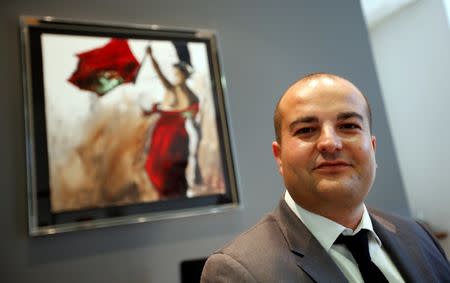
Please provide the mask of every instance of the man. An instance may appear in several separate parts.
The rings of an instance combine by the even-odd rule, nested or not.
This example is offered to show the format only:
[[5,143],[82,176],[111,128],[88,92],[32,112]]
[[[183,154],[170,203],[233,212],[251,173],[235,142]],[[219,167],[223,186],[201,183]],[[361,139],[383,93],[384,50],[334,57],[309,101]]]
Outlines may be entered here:
[[423,228],[414,221],[368,209],[364,206],[364,200],[371,188],[375,177],[376,165],[375,154],[376,140],[371,131],[371,110],[366,98],[351,82],[332,74],[316,73],[305,77],[291,86],[278,102],[274,116],[276,139],[272,145],[273,153],[287,190],[278,207],[248,231],[239,236],[224,248],[212,255],[205,264],[201,282],[450,282],[450,266],[445,254],[433,237]]

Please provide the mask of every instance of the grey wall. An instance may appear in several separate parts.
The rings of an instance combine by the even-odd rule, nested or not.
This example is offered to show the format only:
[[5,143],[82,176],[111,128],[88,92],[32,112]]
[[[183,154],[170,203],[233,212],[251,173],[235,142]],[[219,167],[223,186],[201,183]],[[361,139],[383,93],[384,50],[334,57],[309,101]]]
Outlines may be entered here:
[[[253,223],[264,213],[272,209],[278,201],[283,189],[272,158],[270,146],[273,137],[272,114],[274,104],[286,87],[301,75],[315,71],[327,71],[343,75],[356,83],[369,97],[376,119],[374,128],[378,138],[378,157],[379,169],[376,184],[368,200],[372,205],[404,214],[409,213],[380,93],[370,51],[368,38],[358,1],[299,1],[245,1],[231,0],[227,1],[209,0],[120,1],[116,0],[102,1],[56,1],[48,0],[34,1],[14,0],[2,5],[0,12],[0,83],[2,90],[0,97],[0,122],[2,133],[0,141],[0,180],[1,184],[0,211],[1,249],[0,278],[7,282],[179,282],[179,261],[207,255]],[[219,33],[224,73],[228,83],[228,100],[232,139],[236,158],[239,185],[244,208],[234,212],[71,233],[39,238],[27,237],[26,170],[24,146],[24,122],[22,104],[18,17],[24,14],[78,19],[215,29]]]

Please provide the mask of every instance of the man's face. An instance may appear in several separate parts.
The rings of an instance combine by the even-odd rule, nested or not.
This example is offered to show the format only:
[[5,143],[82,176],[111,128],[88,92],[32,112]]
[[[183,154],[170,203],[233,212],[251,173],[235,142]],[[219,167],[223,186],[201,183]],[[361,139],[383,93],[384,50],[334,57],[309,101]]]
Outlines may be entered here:
[[335,207],[353,209],[361,205],[373,182],[376,168],[375,156],[376,138],[371,136],[366,101],[360,92],[350,83],[344,80],[324,77],[306,82],[298,83],[289,89],[280,103],[281,119],[281,143],[274,142],[272,146],[274,155],[279,167],[279,171],[291,196],[301,206],[313,212],[325,208]]

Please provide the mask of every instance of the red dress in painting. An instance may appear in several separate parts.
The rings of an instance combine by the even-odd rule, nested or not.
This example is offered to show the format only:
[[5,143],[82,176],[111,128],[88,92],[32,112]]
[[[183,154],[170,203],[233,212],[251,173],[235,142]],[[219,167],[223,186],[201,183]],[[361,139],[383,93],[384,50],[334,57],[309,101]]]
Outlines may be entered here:
[[160,117],[156,123],[152,134],[150,146],[146,163],[146,170],[150,179],[161,198],[173,198],[186,196],[186,192],[188,188],[185,171],[188,163],[189,149],[189,137],[185,127],[186,116],[186,112],[190,112],[191,116],[195,117],[199,110],[199,104],[195,103],[185,109],[179,110],[164,110],[158,109],[158,105],[155,104],[151,112],[160,114]]

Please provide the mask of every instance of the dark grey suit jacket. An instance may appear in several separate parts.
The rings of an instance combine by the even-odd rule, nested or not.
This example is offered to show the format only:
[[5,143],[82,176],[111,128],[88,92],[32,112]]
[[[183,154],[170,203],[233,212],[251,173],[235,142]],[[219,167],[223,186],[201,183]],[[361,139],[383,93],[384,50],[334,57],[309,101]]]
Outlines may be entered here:
[[[246,232],[240,235],[225,247],[209,257],[203,270],[201,282],[348,282],[343,274],[332,259],[304,225],[282,200],[275,210]],[[383,245],[406,282],[450,282],[450,265],[443,250],[429,232],[414,221],[373,210],[369,210],[374,229],[381,240]]]

